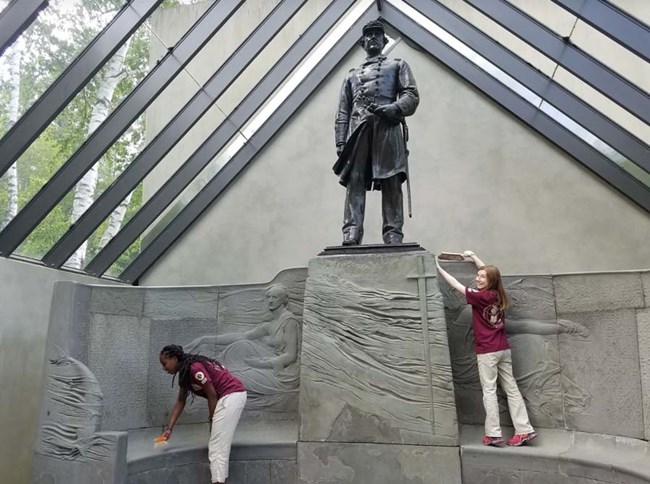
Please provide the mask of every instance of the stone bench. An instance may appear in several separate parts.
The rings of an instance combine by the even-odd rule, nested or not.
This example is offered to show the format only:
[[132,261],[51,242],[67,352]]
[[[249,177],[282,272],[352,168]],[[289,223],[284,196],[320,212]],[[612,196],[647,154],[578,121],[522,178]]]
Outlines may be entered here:
[[[161,434],[161,428],[151,428],[128,431],[127,470],[129,484],[142,484],[156,482],[210,482],[207,449],[209,433],[208,424],[177,425],[172,436],[166,445],[155,447],[153,439]],[[298,436],[298,423],[291,421],[260,422],[250,421],[242,421],[238,426],[233,442],[230,459],[228,484],[268,483],[296,483],[296,444]]]
[[[553,429],[542,429],[538,431],[539,437],[529,444],[519,447],[502,446],[498,447],[488,447],[481,444],[484,430],[482,426],[461,426],[461,456],[463,483],[493,483],[500,482],[533,484],[538,483],[585,484],[600,483],[633,484],[650,483],[650,445],[644,440],[622,437]],[[508,436],[512,434],[512,429],[503,433]]]

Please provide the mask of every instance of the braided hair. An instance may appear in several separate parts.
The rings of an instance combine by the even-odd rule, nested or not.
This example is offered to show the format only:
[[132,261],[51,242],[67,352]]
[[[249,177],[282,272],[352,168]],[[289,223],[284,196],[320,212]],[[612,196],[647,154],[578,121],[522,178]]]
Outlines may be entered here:
[[[161,351],[159,355],[169,358],[176,358],[179,364],[179,368],[178,372],[179,378],[179,386],[190,393],[194,393],[191,390],[191,378],[190,369],[192,364],[196,362],[203,363],[211,363],[216,365],[220,368],[224,367],[216,360],[203,355],[186,353],[183,350],[181,345],[166,345]],[[172,387],[176,376],[175,374],[172,380]]]

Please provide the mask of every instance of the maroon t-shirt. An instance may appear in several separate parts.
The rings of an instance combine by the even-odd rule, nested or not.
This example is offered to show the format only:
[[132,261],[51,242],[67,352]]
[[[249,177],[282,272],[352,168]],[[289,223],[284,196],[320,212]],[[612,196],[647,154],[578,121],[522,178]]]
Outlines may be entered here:
[[205,398],[206,395],[203,389],[203,385],[208,382],[212,383],[217,394],[217,399],[232,393],[246,391],[241,381],[224,368],[211,362],[195,362],[190,365],[191,391],[195,394]]
[[466,288],[465,294],[467,301],[472,307],[472,322],[475,339],[475,350],[477,354],[482,354],[505,350],[510,348],[505,331],[505,316],[503,311],[499,307],[499,301],[498,292],[491,290],[478,290]]

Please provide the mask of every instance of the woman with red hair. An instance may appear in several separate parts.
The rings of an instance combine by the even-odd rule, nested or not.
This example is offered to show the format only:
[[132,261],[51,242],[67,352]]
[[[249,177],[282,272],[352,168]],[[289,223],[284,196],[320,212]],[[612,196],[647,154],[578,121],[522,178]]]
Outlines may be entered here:
[[515,429],[515,435],[506,442],[512,446],[519,446],[535,438],[537,435],[530,423],[523,399],[513,375],[511,353],[505,330],[505,311],[508,306],[508,300],[498,267],[491,265],[486,265],[471,251],[465,251],[463,255],[472,259],[478,270],[475,280],[477,289],[465,287],[455,278],[441,268],[437,257],[436,264],[439,272],[451,287],[464,294],[468,304],[472,305],[472,325],[475,338],[475,348],[485,411],[486,412],[484,445],[499,445],[504,443],[499,418],[499,409],[496,391],[497,379],[507,396],[508,406]]

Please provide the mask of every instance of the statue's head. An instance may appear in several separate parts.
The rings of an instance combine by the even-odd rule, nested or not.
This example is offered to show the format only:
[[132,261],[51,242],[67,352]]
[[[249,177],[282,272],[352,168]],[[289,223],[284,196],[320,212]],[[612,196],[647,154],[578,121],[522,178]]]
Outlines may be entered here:
[[370,57],[378,55],[382,52],[384,47],[388,42],[388,38],[386,37],[383,24],[378,20],[374,20],[363,26],[362,33],[362,38],[360,42],[366,52]]
[[266,292],[266,297],[270,310],[274,310],[282,306],[286,306],[289,301],[289,296],[287,288],[284,286],[279,284],[275,284],[268,288]]

